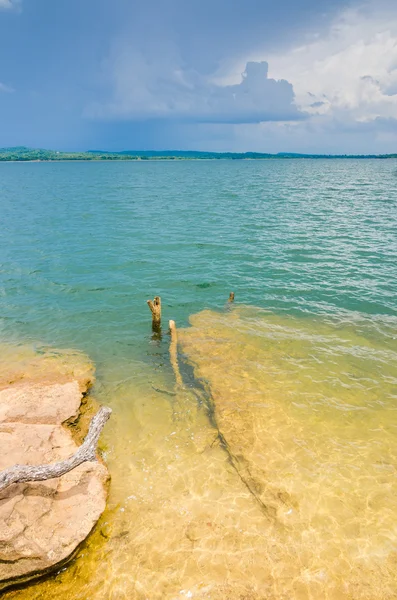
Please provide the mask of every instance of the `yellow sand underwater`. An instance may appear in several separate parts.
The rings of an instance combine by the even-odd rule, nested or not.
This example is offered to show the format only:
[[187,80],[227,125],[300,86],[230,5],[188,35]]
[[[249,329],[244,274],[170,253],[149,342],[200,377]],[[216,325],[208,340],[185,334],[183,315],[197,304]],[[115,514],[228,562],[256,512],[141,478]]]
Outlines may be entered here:
[[277,316],[253,307],[236,306],[225,312],[204,311],[191,317],[191,327],[179,331],[178,360],[183,382],[177,384],[171,368],[151,372],[151,365],[133,364],[127,374],[124,366],[109,362],[93,392],[98,400],[112,406],[113,415],[102,438],[104,453],[112,478],[108,508],[92,536],[84,544],[75,560],[58,574],[25,589],[6,592],[5,599],[114,600],[124,599],[303,600],[387,600],[397,597],[397,417],[397,342],[394,322],[357,320],[353,325],[310,317]]

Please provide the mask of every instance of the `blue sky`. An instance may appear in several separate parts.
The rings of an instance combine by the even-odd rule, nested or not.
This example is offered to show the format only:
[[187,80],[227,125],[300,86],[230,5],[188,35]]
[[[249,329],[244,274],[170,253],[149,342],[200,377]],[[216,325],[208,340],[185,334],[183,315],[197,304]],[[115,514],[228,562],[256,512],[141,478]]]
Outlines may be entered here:
[[319,0],[156,0],[146,3],[133,0],[0,0],[0,146],[24,145],[60,149],[189,149],[231,151],[363,153],[397,152],[397,2],[390,0],[363,1]]

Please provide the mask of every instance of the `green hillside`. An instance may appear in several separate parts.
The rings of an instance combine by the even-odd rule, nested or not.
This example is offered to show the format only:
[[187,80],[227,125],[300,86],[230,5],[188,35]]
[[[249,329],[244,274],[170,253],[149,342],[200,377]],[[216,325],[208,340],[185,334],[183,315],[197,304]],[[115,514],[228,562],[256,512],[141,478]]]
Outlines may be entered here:
[[192,151],[133,151],[111,152],[102,151],[68,152],[40,149],[36,149],[20,146],[18,147],[8,147],[0,149],[0,161],[12,161],[16,162],[31,161],[71,161],[75,160],[96,161],[115,160],[119,161],[132,160],[207,160],[211,159],[236,160],[275,159],[308,158],[315,159],[326,158],[330,159],[337,158],[375,158],[380,159],[397,158],[397,154],[383,155],[326,155],[283,153],[274,154],[253,152],[239,153],[227,152],[223,153]]

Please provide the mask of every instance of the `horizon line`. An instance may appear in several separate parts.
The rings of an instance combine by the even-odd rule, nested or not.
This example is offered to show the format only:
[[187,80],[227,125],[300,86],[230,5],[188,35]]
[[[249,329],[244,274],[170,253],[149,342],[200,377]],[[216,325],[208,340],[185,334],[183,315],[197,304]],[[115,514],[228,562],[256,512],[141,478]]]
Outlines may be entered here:
[[281,157],[312,157],[359,158],[397,157],[397,149],[395,153],[368,153],[364,154],[354,153],[306,152],[293,152],[289,151],[271,152],[265,152],[254,150],[237,151],[227,150],[223,151],[201,150],[152,149],[146,150],[95,150],[91,149],[87,150],[57,150],[25,146],[10,146],[0,147],[0,154],[11,153],[13,152],[22,154],[37,153],[46,153],[56,155],[94,155],[98,154],[112,156],[136,156],[149,154],[159,156],[166,156],[170,157],[180,155],[194,155],[223,156],[227,155],[236,156]]

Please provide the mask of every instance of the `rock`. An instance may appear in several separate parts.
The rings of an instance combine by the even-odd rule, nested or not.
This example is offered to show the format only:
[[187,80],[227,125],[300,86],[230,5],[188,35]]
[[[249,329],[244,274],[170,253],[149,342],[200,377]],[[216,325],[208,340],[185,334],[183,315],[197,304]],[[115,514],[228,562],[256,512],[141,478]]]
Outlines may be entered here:
[[[14,583],[28,580],[68,560],[82,541],[86,538],[98,520],[105,507],[108,472],[103,464],[94,462],[83,464],[59,478],[42,482],[11,485],[0,493],[0,590]],[[48,364],[41,374],[44,383],[38,383],[37,365],[40,361],[35,357],[34,375],[31,379],[20,376],[14,384],[0,390],[0,471],[16,464],[36,465],[50,463],[66,458],[75,453],[77,446],[67,428],[61,424],[66,420],[77,416],[83,395],[91,383],[92,377],[79,378],[84,369],[79,371],[76,378],[65,382],[65,371],[63,362],[61,383],[54,383],[54,368],[48,369]]]
[[0,390],[0,423],[9,422],[40,424],[59,424],[78,414],[82,398],[77,381],[73,381],[68,383],[48,385],[25,385],[12,387],[4,390]]
[[206,310],[190,318],[191,327],[178,331],[180,345],[185,356],[193,367],[196,378],[207,386],[208,400],[208,407],[228,455],[231,463],[261,509],[272,521],[284,524],[292,520],[298,514],[296,499],[283,487],[283,483],[272,484],[268,470],[269,456],[275,454],[274,449],[275,444],[269,440],[269,403],[268,390],[262,380],[261,363],[265,365],[266,353],[254,345],[250,346],[246,337],[235,326],[239,316],[239,311],[235,310],[222,314]]

